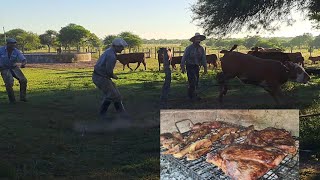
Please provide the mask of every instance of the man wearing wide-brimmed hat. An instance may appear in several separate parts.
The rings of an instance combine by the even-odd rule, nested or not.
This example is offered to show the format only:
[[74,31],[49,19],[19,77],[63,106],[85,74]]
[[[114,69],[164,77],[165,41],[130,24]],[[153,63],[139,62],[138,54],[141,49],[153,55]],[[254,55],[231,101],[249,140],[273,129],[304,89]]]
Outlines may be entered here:
[[185,71],[185,65],[186,67],[187,73],[189,86],[188,87],[188,97],[192,100],[200,100],[200,96],[197,96],[196,90],[198,86],[199,78],[199,72],[201,64],[204,68],[204,73],[207,73],[207,69],[206,54],[204,48],[199,43],[207,38],[203,35],[200,35],[200,33],[195,33],[195,35],[189,40],[193,43],[185,49],[184,54],[181,61],[181,69],[183,74]]
[[14,78],[15,78],[19,81],[20,87],[20,100],[23,101],[27,101],[26,98],[27,80],[26,78],[16,63],[21,61],[21,68],[24,68],[26,64],[26,59],[22,53],[16,48],[16,44],[17,42],[16,40],[12,38],[8,38],[7,40],[6,38],[6,46],[0,47],[0,67],[1,75],[4,81],[6,89],[10,103],[14,103],[16,102],[13,89],[14,82]]

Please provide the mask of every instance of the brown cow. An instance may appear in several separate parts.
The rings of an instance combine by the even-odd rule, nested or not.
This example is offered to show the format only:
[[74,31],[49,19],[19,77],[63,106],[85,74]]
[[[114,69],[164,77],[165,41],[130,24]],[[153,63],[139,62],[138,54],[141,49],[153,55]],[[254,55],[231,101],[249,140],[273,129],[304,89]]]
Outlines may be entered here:
[[264,59],[247,54],[245,54],[238,52],[232,52],[233,49],[229,51],[225,50],[220,51],[225,54],[221,59],[222,72],[217,75],[217,79],[220,85],[220,89],[219,100],[222,104],[222,99],[224,95],[226,95],[228,89],[226,83],[227,80],[237,77],[246,84],[251,84],[259,86],[264,88],[274,99],[278,104],[279,102],[277,96],[281,94],[280,86],[285,83],[289,80],[301,83],[306,83],[310,80],[310,76],[305,72],[304,68],[297,64],[289,62],[282,63],[278,61],[269,59]]
[[118,59],[120,63],[123,64],[123,71],[125,67],[126,64],[127,66],[130,70],[134,70],[131,68],[130,69],[129,63],[138,63],[137,68],[136,66],[135,70],[139,67],[142,62],[146,71],[146,69],[145,54],[143,53],[131,53],[127,54],[118,54],[117,57],[117,61]]
[[318,57],[309,57],[309,60],[313,61],[312,62],[312,64],[316,64],[316,61],[320,61],[320,56],[316,56]]
[[[170,60],[170,64],[171,62],[172,69],[176,69],[176,64],[180,64],[181,62],[182,56],[174,56],[176,57],[171,57]],[[161,64],[163,63],[163,53],[160,53],[160,50],[157,51],[158,55],[159,71],[160,71]],[[171,49],[169,49],[168,50],[171,54]]]
[[303,68],[304,66],[304,59],[301,53],[299,52],[293,53],[275,52],[271,52],[253,51],[249,51],[248,54],[264,59],[270,59],[279,61],[283,63],[287,61],[289,61],[302,65]]
[[206,56],[207,64],[209,64],[209,68],[211,63],[214,67],[215,68],[217,68],[217,58],[216,54],[209,54],[207,55]]

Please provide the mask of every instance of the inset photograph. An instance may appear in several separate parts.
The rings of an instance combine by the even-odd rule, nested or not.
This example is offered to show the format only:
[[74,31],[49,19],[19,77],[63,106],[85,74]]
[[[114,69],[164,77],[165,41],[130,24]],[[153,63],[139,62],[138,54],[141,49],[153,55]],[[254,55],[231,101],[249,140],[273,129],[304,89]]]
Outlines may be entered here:
[[160,180],[205,179],[226,179],[247,180],[262,179],[260,180],[286,179],[290,180],[299,179],[299,110],[160,110]]

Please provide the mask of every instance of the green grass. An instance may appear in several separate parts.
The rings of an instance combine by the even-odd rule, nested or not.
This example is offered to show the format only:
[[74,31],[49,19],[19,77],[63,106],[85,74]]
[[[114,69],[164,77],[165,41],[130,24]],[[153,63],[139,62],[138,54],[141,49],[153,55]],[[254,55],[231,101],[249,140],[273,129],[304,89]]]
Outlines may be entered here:
[[[87,132],[77,129],[77,124],[88,124],[93,127],[105,126],[98,118],[97,113],[102,96],[101,92],[94,86],[91,79],[92,67],[80,68],[50,67],[46,66],[34,68],[26,68],[22,70],[28,79],[28,103],[19,102],[13,105],[8,103],[3,82],[0,81],[0,177],[9,177],[9,179],[52,179],[56,178],[81,179],[159,179],[159,127],[152,124],[159,124],[159,98],[164,76],[164,72],[158,72],[157,59],[147,59],[147,71],[138,70],[134,72],[128,70],[122,71],[122,66],[117,65],[115,72],[120,79],[114,80],[123,96],[124,103],[135,124],[139,124],[139,127],[111,132],[105,131]],[[300,108],[302,113],[320,112],[319,88],[320,84],[320,76],[313,76],[311,85],[302,85],[294,83],[287,83],[284,87],[284,104],[280,106],[276,105],[268,94],[258,87],[243,85],[236,80],[231,81],[231,89],[226,98],[224,107],[220,107],[217,101],[218,88],[215,79],[216,71],[209,70],[209,75],[201,75],[200,94],[205,100],[193,103],[188,101],[186,97],[186,87],[187,75],[173,70],[170,95],[169,108],[177,109],[182,108],[283,108]],[[312,120],[311,124],[305,124],[301,133],[310,132],[311,134],[302,135],[302,145],[308,147],[313,143],[319,141],[319,137],[312,136],[319,130],[319,120]],[[17,97],[19,88],[17,81],[15,81],[14,89]],[[112,106],[108,112],[115,112]],[[312,124],[313,132],[308,129]]]

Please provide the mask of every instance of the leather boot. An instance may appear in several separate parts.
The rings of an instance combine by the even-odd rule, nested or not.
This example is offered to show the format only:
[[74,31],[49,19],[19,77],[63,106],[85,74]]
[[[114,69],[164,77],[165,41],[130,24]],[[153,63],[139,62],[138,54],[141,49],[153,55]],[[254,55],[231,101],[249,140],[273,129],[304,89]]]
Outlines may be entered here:
[[20,101],[28,102],[27,101],[26,96],[27,84],[21,83],[20,86]]
[[9,99],[10,103],[15,103],[16,101],[13,89],[12,87],[6,87],[7,94]]
[[101,106],[100,107],[99,113],[101,116],[105,115],[111,103],[112,102],[108,100],[104,100]]
[[120,101],[118,102],[114,102],[114,106],[116,110],[120,115],[120,117],[126,120],[130,120],[131,119],[127,112],[126,111],[122,102]]

